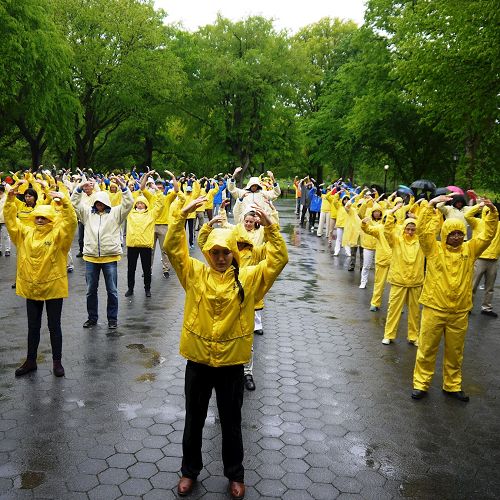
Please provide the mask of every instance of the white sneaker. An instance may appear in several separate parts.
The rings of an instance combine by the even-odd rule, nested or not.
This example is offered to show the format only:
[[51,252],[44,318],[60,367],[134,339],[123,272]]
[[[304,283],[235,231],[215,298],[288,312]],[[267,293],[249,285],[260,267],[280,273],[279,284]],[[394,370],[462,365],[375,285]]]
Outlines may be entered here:
[[359,288],[362,289],[366,289],[366,284],[363,284],[363,283],[359,285]]
[[387,345],[388,345],[392,342],[391,339],[385,338],[383,339],[382,340],[382,344]]
[[416,340],[408,340],[408,343],[413,345],[417,347],[418,347],[418,341]]

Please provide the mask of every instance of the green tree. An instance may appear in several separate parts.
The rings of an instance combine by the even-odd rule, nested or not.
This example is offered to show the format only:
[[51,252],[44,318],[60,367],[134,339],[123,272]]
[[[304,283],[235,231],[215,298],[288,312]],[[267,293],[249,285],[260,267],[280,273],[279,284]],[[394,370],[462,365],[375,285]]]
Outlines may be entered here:
[[97,154],[106,144],[110,137],[128,119],[139,116],[147,121],[147,115],[168,92],[173,83],[169,71],[176,75],[176,62],[166,47],[167,41],[163,24],[165,14],[162,10],[154,11],[153,1],[125,0],[59,0],[59,18],[73,51],[74,57],[72,63],[73,72],[72,87],[79,100],[82,111],[75,116],[75,149],[77,165],[82,168],[93,165]]
[[15,125],[30,149],[32,167],[36,168],[42,161],[43,154],[49,144],[70,144],[72,139],[69,120],[76,107],[76,103],[71,94],[69,87],[70,74],[69,70],[70,52],[68,45],[54,23],[51,3],[44,0],[28,0],[21,2],[5,0],[0,6],[0,116],[3,122]]
[[472,186],[478,167],[485,167],[490,171],[498,168],[498,159],[494,164],[488,163],[492,156],[482,147],[492,143],[491,138],[498,135],[498,93],[500,76],[500,11],[495,0],[436,0],[431,2],[419,0],[406,1],[370,0],[368,4],[367,20],[372,26],[385,32],[390,40],[396,59],[397,74],[407,93],[407,97],[421,108],[421,115],[426,122],[452,139],[464,151],[466,167],[465,178],[467,185]]

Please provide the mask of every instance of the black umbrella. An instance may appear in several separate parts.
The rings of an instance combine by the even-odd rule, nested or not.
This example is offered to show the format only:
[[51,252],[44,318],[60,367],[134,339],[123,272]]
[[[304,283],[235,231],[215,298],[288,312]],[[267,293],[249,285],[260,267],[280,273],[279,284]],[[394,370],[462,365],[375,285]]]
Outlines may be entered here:
[[436,196],[445,195],[449,193],[450,191],[445,187],[440,187],[435,189],[434,194]]
[[432,181],[424,179],[420,179],[415,181],[410,185],[410,188],[414,189],[418,189],[424,191],[432,191],[436,189],[436,186]]

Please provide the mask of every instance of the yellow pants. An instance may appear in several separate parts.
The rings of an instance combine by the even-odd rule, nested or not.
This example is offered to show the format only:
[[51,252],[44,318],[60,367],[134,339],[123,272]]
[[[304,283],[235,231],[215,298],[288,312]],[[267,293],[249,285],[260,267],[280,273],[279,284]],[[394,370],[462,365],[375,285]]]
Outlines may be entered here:
[[417,353],[412,386],[416,389],[427,391],[434,375],[436,359],[442,335],[444,334],[443,386],[444,390],[452,392],[460,391],[462,387],[462,367],[464,343],[468,325],[468,312],[452,313],[435,310],[424,306],[422,313],[421,331],[419,339],[419,345]]
[[371,305],[375,306],[380,308],[382,303],[383,295],[388,274],[389,266],[380,266],[376,263],[375,271],[373,292],[371,300]]
[[391,285],[386,323],[385,328],[384,337],[391,340],[396,338],[402,310],[405,303],[407,304],[408,324],[408,331],[407,338],[410,342],[418,340],[419,330],[419,321],[420,311],[418,302],[422,288],[421,286],[413,287],[403,287],[395,285]]

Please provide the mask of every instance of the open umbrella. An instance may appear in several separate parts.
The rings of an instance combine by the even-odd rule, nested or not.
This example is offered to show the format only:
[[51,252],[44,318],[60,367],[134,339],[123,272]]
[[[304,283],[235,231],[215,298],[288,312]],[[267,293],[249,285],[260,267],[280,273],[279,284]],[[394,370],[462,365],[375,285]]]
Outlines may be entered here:
[[447,188],[449,191],[463,195],[464,195],[464,191],[460,188],[452,185],[453,186],[447,186]]
[[437,188],[436,187],[436,186],[432,181],[424,179],[420,179],[415,181],[410,185],[410,188],[414,189],[418,189],[424,191],[432,191]]
[[439,187],[438,189],[437,187],[434,193],[435,196],[446,195],[450,192],[448,188],[444,187]]
[[399,185],[397,191],[401,193],[408,194],[413,196],[414,194],[411,188],[407,186],[403,185]]

